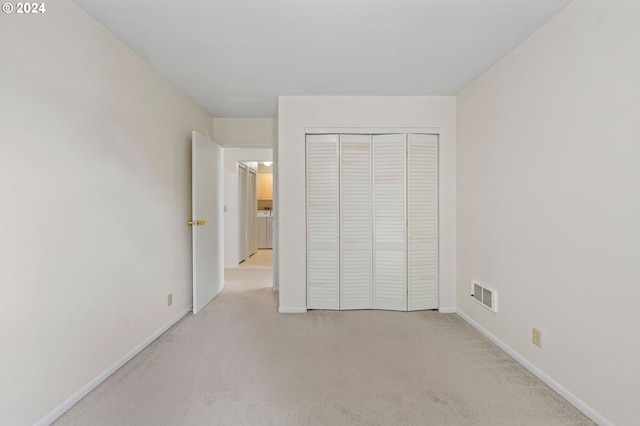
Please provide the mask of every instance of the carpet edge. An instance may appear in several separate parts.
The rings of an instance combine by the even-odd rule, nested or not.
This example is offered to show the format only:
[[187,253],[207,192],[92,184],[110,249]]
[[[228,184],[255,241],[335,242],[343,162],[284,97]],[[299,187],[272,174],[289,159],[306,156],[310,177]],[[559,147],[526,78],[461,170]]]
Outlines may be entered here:
[[35,426],[46,426],[50,425],[78,402],[124,365],[133,358],[175,324],[191,311],[191,309],[186,309],[172,319],[117,361],[77,391],[33,425]]
[[466,322],[495,344],[517,362],[533,374],[585,415],[600,426],[613,426],[614,424],[559,383],[549,376],[536,366],[482,326],[465,313],[458,309],[455,313],[459,316]]

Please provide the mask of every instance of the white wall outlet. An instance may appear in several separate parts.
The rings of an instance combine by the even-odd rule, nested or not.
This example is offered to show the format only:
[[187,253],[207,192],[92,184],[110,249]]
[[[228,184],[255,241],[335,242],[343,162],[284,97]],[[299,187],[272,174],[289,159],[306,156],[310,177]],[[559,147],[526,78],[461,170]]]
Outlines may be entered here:
[[170,306],[172,305],[172,293],[169,293],[167,297],[167,301],[169,307]]

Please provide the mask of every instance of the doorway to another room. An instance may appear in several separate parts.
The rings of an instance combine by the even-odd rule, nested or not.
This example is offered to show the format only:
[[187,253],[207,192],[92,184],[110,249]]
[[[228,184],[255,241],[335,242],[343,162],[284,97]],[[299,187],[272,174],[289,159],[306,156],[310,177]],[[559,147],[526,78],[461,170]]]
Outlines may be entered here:
[[276,169],[273,159],[275,147],[266,148],[250,146],[244,147],[240,146],[236,147],[224,146],[224,153],[224,241],[225,288],[229,285],[234,287],[241,282],[254,280],[262,286],[277,291],[277,243],[276,239],[277,215]]
[[[237,197],[237,208],[235,213],[226,211],[230,220],[236,217],[237,258],[234,267],[225,269],[225,286],[228,292],[246,295],[258,291],[267,291],[276,290],[274,284],[273,257],[274,249],[273,228],[275,221],[275,216],[273,206],[273,164],[269,155],[269,161],[264,161],[262,156],[259,161],[236,161],[233,168],[235,174],[228,178],[238,183],[235,193]],[[273,296],[269,298],[277,310],[277,293],[273,292]],[[230,195],[228,199],[234,198]]]
[[273,235],[273,229],[275,218],[273,207],[273,166],[271,161],[246,161],[238,163],[238,267],[254,268],[259,267],[272,267]]
[[238,267],[240,269],[272,269],[273,261],[273,253],[272,249],[259,249],[255,254],[245,261],[241,262]]

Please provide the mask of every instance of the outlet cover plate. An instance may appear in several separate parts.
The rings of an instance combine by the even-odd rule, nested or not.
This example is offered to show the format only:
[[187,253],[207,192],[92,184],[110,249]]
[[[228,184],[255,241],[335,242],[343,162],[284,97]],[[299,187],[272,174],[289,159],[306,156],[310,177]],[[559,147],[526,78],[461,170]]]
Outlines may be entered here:
[[534,328],[533,327],[532,338],[532,343],[537,346],[540,347],[541,347],[541,333],[538,329]]

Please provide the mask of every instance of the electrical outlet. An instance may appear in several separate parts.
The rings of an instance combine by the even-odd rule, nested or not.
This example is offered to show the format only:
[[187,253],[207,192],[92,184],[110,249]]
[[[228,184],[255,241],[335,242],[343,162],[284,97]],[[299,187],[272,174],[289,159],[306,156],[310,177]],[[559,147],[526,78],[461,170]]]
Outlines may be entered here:
[[170,306],[172,305],[172,293],[169,293],[167,297],[167,301],[169,307]]
[[541,347],[541,333],[538,329],[534,328],[533,327],[532,338],[532,343],[537,346],[540,347]]

